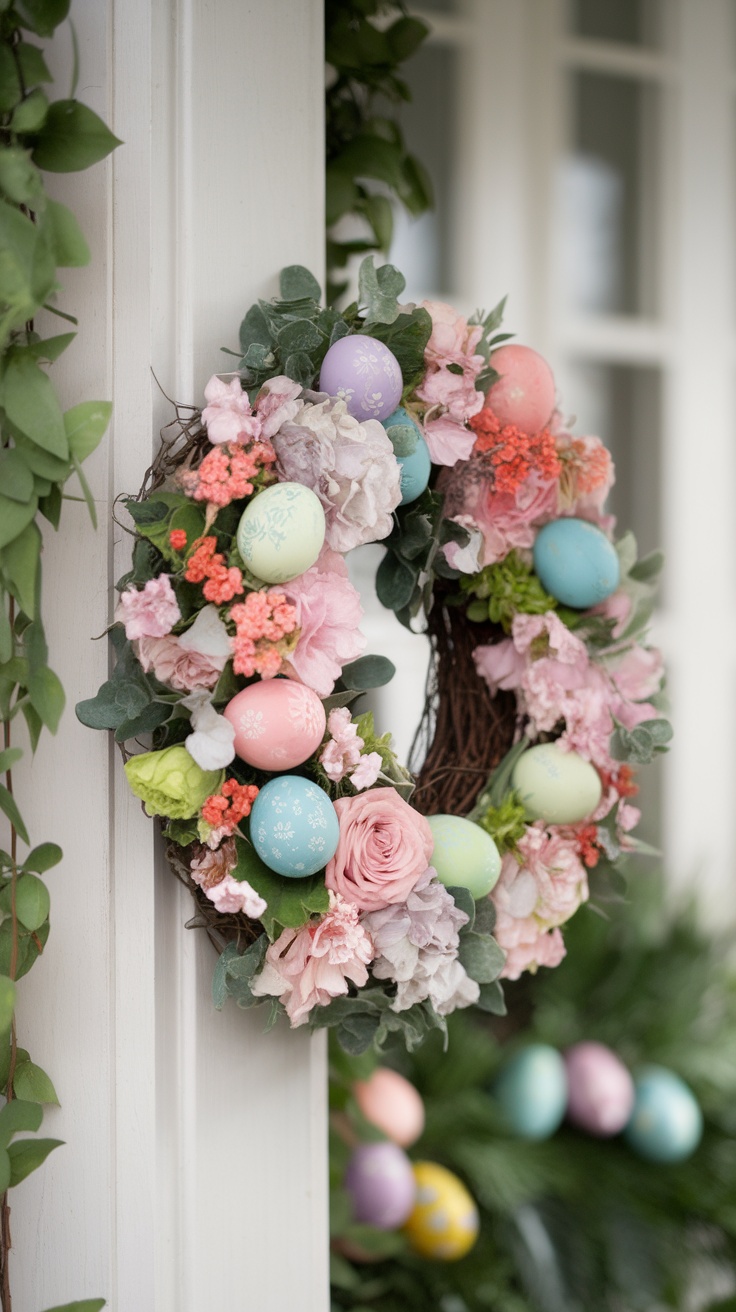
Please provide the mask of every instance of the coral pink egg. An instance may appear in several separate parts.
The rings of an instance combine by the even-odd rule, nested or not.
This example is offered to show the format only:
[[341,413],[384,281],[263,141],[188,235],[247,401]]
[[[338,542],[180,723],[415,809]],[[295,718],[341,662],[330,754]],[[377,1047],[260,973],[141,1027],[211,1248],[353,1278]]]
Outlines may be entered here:
[[491,354],[490,365],[502,376],[488,391],[486,403],[502,425],[514,425],[526,433],[533,434],[542,429],[549,421],[555,404],[555,383],[552,371],[544,358],[531,348],[520,345],[506,345]]
[[392,1141],[402,1147],[408,1147],[418,1139],[423,1131],[425,1115],[423,1101],[414,1086],[401,1075],[388,1068],[378,1067],[368,1080],[356,1083],[353,1090],[358,1105],[364,1117],[373,1125],[384,1132]]
[[580,1128],[597,1137],[609,1137],[620,1132],[628,1121],[633,1107],[635,1094],[632,1077],[617,1055],[606,1046],[595,1042],[581,1042],[568,1049],[564,1056],[568,1077],[569,1088],[567,1114],[570,1121]]
[[309,688],[290,680],[278,678],[271,680],[262,680],[247,687],[230,701],[223,713],[235,728],[234,748],[237,755],[246,762],[261,770],[282,772],[300,765],[313,754],[324,736],[326,721],[325,711],[317,694]]

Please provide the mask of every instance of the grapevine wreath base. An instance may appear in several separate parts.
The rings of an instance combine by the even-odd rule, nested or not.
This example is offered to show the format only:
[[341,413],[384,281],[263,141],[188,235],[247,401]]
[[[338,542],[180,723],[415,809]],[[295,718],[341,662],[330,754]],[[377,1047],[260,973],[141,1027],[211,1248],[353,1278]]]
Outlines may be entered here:
[[[132,790],[162,825],[170,865],[196,899],[196,917],[219,952],[212,989],[217,1007],[230,995],[244,1008],[267,1002],[271,1024],[285,1010],[292,1025],[332,1026],[344,1047],[356,1054],[396,1030],[412,1048],[459,1006],[504,1010],[500,979],[557,963],[565,953],[559,928],[590,895],[618,882],[621,860],[636,850],[633,767],[665,748],[671,730],[658,710],[663,674],[659,653],[642,643],[659,557],[638,562],[632,535],[613,543],[614,520],[603,511],[614,469],[599,438],[572,436],[557,407],[552,371],[536,353],[497,334],[502,308],[469,322],[440,302],[401,306],[402,275],[366,260],[361,268],[359,300],[344,311],[322,307],[316,280],[298,265],[282,271],[280,299],[251,306],[241,326],[238,370],[209,380],[205,408],[179,407],[138,497],[123,500],[134,525],[132,568],[121,581],[111,634],[118,658],[110,681],[76,710],[84,724],[114,731]],[[427,630],[432,652],[426,708],[415,742],[416,782],[357,702],[394,673],[386,657],[364,655],[360,602],[343,560],[354,547],[377,540],[387,547],[376,576],[379,599],[407,626]]]

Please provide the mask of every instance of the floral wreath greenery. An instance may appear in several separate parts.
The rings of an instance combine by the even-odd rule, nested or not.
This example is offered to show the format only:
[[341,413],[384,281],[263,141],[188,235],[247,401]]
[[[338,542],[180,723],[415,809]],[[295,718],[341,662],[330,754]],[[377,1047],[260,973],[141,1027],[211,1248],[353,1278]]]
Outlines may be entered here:
[[[589,872],[616,874],[620,854],[635,850],[632,765],[664,748],[670,729],[653,706],[663,678],[659,654],[635,641],[646,621],[658,558],[638,563],[631,536],[611,547],[612,522],[601,509],[613,476],[610,457],[597,438],[572,438],[557,411],[549,367],[527,348],[501,347],[500,309],[469,324],[448,305],[401,306],[402,274],[369,258],[361,264],[358,300],[344,311],[321,307],[317,281],[299,265],[281,272],[281,299],[252,306],[242,322],[237,373],[209,380],[204,410],[181,412],[138,496],[124,501],[135,527],[132,569],[121,581],[111,636],[118,656],[112,678],[76,712],[91,727],[113,730],[120,745],[151,732],[154,750],[126,756],[127,779],[149,814],[161,816],[171,864],[195,897],[201,923],[220,952],[213,983],[214,1003],[269,1004],[269,1025],[285,1010],[293,1025],[330,1026],[345,1049],[356,1054],[398,1030],[411,1049],[459,1006],[504,1010],[499,978],[557,963],[565,953],[559,927],[589,895]],[[393,673],[386,658],[363,656],[359,599],[347,575],[344,554],[374,540],[388,546],[376,579],[379,595],[403,623],[452,614],[471,633],[474,695],[515,694],[515,710],[494,732],[495,769],[474,781],[474,806],[449,813],[489,836],[497,866],[490,896],[443,845],[412,796],[414,783],[367,712],[352,717],[353,702]],[[542,526],[563,522],[588,530],[616,561],[616,579],[599,606],[561,606],[536,574],[533,553]],[[518,767],[536,738],[578,762],[596,782],[583,815],[558,821],[533,810],[518,786]],[[508,395],[521,350],[521,367],[542,372],[542,422],[510,423]],[[427,715],[438,727],[442,706],[430,689]],[[291,564],[280,575],[273,565],[284,544]]]

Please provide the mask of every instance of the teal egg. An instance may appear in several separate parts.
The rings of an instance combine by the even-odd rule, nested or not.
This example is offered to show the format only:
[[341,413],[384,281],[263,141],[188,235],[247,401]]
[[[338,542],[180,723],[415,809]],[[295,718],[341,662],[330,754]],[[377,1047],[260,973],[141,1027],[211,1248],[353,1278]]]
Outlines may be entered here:
[[250,819],[250,833],[254,848],[264,864],[277,873],[290,878],[302,878],[320,871],[334,855],[339,840],[339,823],[336,811],[327,793],[316,784],[299,776],[284,775],[273,778],[261,788],[253,804]]
[[450,815],[427,816],[434,840],[434,847],[430,863],[436,869],[439,880],[447,887],[466,887],[476,899],[487,896],[498,880],[501,867],[501,859],[495,843],[489,834],[474,823],[464,818]]
[[634,1075],[635,1099],[633,1111],[624,1133],[627,1141],[637,1154],[648,1160],[660,1163],[678,1163],[689,1157],[699,1144],[703,1129],[702,1113],[693,1093],[680,1077],[665,1067],[647,1066]]
[[561,518],[545,525],[538,533],[533,548],[534,568],[544,588],[561,603],[576,609],[585,610],[601,602],[617,589],[620,579],[620,568],[618,556],[613,545],[599,528],[585,520],[574,518]]
[[599,805],[602,794],[602,783],[596,768],[574,752],[563,752],[554,742],[534,746],[523,752],[512,772],[512,785],[519,795],[529,820],[542,819],[551,824],[574,824],[590,815]]
[[382,423],[394,445],[399,445],[400,432],[392,437],[391,429],[411,428],[416,438],[416,448],[408,455],[396,455],[401,472],[401,505],[409,504],[418,498],[428,486],[431,470],[431,460],[426,442],[417,424],[403,407],[399,407]]
[[551,1136],[559,1127],[565,1114],[568,1094],[568,1085],[565,1063],[560,1053],[550,1045],[532,1044],[518,1052],[503,1069],[494,1084],[492,1092],[503,1113],[507,1125],[512,1132],[525,1139],[542,1140]]

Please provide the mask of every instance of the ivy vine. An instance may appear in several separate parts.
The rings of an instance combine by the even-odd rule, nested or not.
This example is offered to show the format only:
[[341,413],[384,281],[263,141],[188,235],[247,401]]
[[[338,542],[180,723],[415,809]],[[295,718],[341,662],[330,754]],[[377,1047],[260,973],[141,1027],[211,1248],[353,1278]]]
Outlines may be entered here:
[[[82,500],[64,489],[74,475],[96,525],[94,502],[81,465],[102,440],[112,409],[105,401],[85,401],[63,412],[47,369],[74,341],[74,330],[43,338],[34,328],[35,317],[43,309],[74,325],[77,320],[55,305],[59,268],[84,266],[91,254],[72,211],[46,194],[42,172],[79,172],[107,156],[119,143],[96,113],[76,99],[76,59],[70,98],[51,101],[44,88],[52,79],[41,48],[28,37],[50,38],[68,14],[70,0],[0,0],[0,716],[4,728],[0,759],[0,807],[9,824],[9,850],[0,850],[0,1090],[7,1101],[0,1111],[0,1301],[3,1312],[11,1312],[9,1254],[11,1245],[9,1191],[40,1166],[60,1141],[39,1136],[43,1105],[58,1103],[52,1080],[18,1042],[15,1020],[16,985],[42,954],[49,934],[50,895],[43,876],[63,858],[60,846],[47,840],[34,846],[13,791],[13,768],[25,754],[16,740],[19,713],[25,721],[27,739],[34,753],[43,729],[56,733],[64,707],[64,690],[50,664],[42,617],[42,538],[39,517],[58,530],[64,500]],[[87,1299],[50,1312],[100,1312],[104,1299]]]

